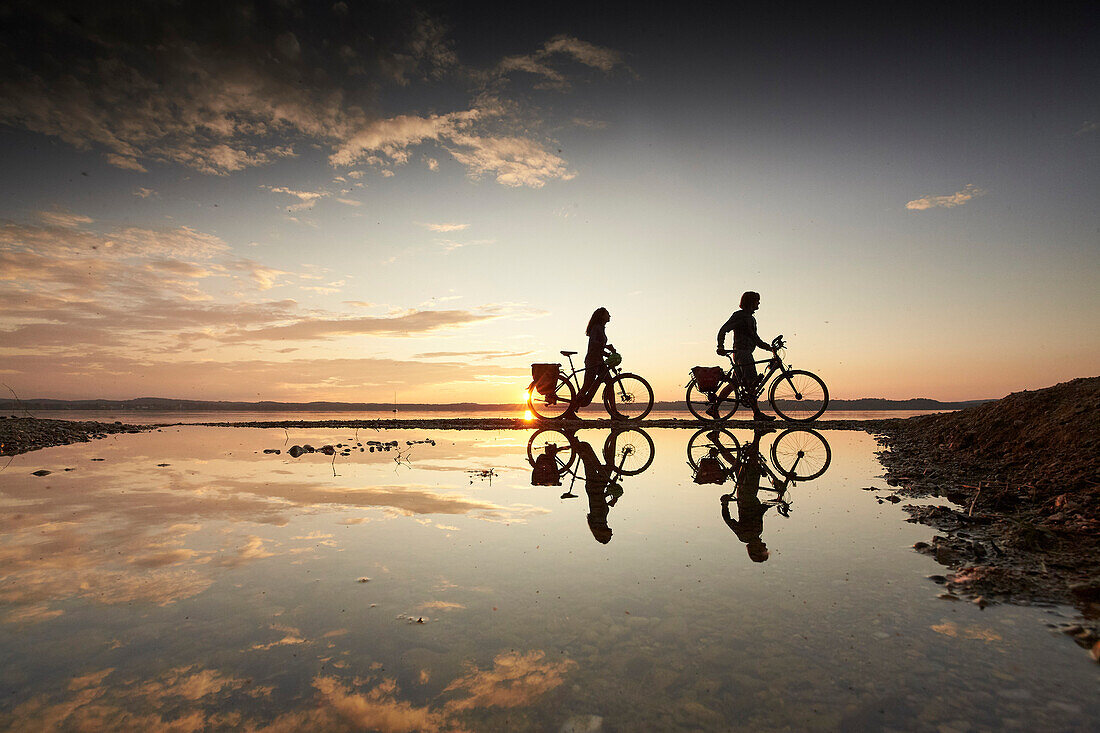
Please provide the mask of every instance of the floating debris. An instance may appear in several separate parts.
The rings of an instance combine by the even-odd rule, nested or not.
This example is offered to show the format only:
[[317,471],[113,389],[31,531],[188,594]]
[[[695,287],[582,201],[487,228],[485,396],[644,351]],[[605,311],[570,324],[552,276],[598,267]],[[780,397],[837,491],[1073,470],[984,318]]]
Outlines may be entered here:
[[39,476],[44,476],[49,475],[53,472],[44,469],[40,469],[32,473],[32,475]]
[[272,454],[277,455],[281,454],[281,450],[279,449],[264,449],[263,452],[265,454]]
[[370,582],[371,578],[363,576],[365,577],[359,577],[357,580],[358,583],[365,583]]

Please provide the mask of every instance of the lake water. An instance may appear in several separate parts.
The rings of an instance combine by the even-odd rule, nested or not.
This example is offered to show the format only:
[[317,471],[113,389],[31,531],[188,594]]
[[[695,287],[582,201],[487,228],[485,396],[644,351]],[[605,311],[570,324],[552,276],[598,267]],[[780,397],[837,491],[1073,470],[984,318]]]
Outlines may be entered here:
[[[397,414],[390,411],[342,411],[290,412],[268,411],[239,412],[225,411],[156,411],[134,410],[39,410],[31,411],[28,415],[45,419],[110,422],[118,421],[133,424],[170,424],[181,423],[279,421],[387,420],[396,419],[497,418],[523,418],[525,410],[514,411],[486,411],[400,410]],[[829,420],[857,420],[903,418],[938,412],[927,410],[860,411],[829,410],[822,419]],[[674,417],[693,419],[690,413],[684,409],[655,410],[648,416],[652,419]],[[585,419],[606,419],[609,415],[599,406],[581,411],[581,417]],[[748,418],[748,411],[735,413],[735,418]],[[20,416],[28,416],[18,411],[11,411]]]
[[[1100,667],[1069,639],[1046,627],[1075,617],[1073,609],[976,605],[937,599],[941,588],[925,578],[944,569],[910,547],[934,532],[906,522],[900,505],[880,504],[866,487],[884,487],[872,437],[860,432],[768,433],[755,442],[751,431],[696,435],[689,430],[551,432],[290,430],[184,426],[19,454],[0,473],[3,520],[0,549],[0,727],[19,730],[604,730],[1095,730],[1100,720]],[[352,447],[352,454],[287,456],[290,445]]]

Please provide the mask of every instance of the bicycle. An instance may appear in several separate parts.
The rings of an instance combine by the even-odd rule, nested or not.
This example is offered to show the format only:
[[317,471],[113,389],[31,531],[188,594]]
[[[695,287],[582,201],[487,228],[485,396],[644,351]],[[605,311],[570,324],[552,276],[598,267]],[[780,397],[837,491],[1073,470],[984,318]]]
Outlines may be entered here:
[[[575,430],[566,431],[545,428],[534,432],[528,442],[527,449],[528,460],[534,471],[532,479],[532,485],[560,486],[562,478],[567,474],[571,474],[569,487],[560,498],[576,498],[573,488],[577,480],[586,481],[586,477],[582,476],[580,463],[574,466],[581,444]],[[630,428],[623,430],[613,430],[605,441],[603,448],[603,464],[610,469],[606,479],[612,498],[610,505],[614,505],[622,491],[617,479],[621,477],[638,475],[648,469],[654,460],[655,452],[653,440],[644,430]]]
[[[768,364],[764,373],[758,376],[757,382],[752,388],[754,397],[759,399],[769,382],[768,401],[775,413],[783,419],[792,422],[810,422],[820,417],[827,409],[829,398],[828,389],[821,378],[809,371],[789,368],[778,351],[787,347],[781,335],[771,341],[772,355],[765,360],[755,360],[754,364]],[[692,377],[687,385],[686,398],[688,408],[692,415],[705,422],[723,422],[730,419],[740,405],[751,403],[741,379],[731,351],[723,351],[730,361],[730,368],[726,370],[711,384],[703,385],[714,389],[702,390],[698,383],[700,376],[692,369]]]
[[[607,357],[606,364],[612,376],[604,382],[602,401],[612,419],[638,421],[648,415],[654,405],[654,393],[647,380],[636,374],[624,372],[619,368],[622,360],[621,354],[616,352]],[[559,369],[553,389],[544,394],[537,389],[536,381],[532,381],[527,390],[527,407],[533,415],[543,420],[557,420],[562,418],[575,407],[574,403],[582,383],[579,375],[585,371],[585,366],[577,370],[572,361],[572,356],[579,352],[562,350],[561,354],[569,360],[570,373],[566,374]]]
[[[618,472],[625,476],[637,475],[648,469],[654,460],[655,450],[653,440],[645,430],[634,428],[611,430],[604,443],[603,454],[608,463],[615,465]],[[539,454],[545,453],[547,447],[551,447],[559,475],[563,475],[572,465],[576,456],[572,446],[577,440],[574,430],[563,431],[552,428],[541,428],[532,434],[527,445],[527,455],[529,463],[534,467]]]
[[[775,487],[782,492],[792,481],[808,481],[820,477],[828,468],[831,462],[831,449],[825,438],[815,430],[800,427],[786,429],[777,436],[770,447],[771,462],[784,478],[780,479],[762,455],[758,453],[758,460],[763,471]],[[726,475],[748,457],[741,455],[745,449],[731,432],[722,428],[702,428],[688,440],[687,451],[688,463],[694,472],[698,472],[705,458],[722,458],[728,466],[722,466]]]

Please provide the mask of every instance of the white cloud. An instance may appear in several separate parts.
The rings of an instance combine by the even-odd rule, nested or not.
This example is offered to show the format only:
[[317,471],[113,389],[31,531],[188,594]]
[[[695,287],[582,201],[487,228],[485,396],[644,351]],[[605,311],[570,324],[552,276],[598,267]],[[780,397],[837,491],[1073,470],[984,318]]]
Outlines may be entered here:
[[952,194],[940,195],[928,195],[908,202],[905,208],[909,210],[920,211],[936,208],[954,208],[965,204],[974,198],[985,194],[986,191],[972,184],[967,184],[963,189]]
[[530,140],[518,137],[496,138],[487,138],[471,136],[457,136],[453,142],[458,146],[450,150],[453,157],[468,168],[472,177],[478,177],[484,174],[495,174],[496,182],[511,187],[527,186],[534,188],[542,187],[549,179],[570,180],[577,174],[568,169],[564,160]]
[[293,204],[286,207],[288,211],[298,211],[312,208],[316,201],[330,195],[328,192],[320,191],[303,191],[293,190],[287,187],[274,187],[261,184],[260,188],[268,190],[274,193],[278,193],[288,195],[299,199],[299,203]]
[[52,211],[38,211],[36,215],[48,225],[57,227],[72,228],[85,224],[93,223],[93,219],[89,217],[70,213],[58,210]]
[[143,199],[156,196],[157,192],[152,189],[144,187],[138,187],[133,191],[133,195]]
[[334,199],[340,203],[350,206],[354,207],[358,207],[362,205],[362,202],[360,201],[344,198],[338,198]]
[[419,225],[436,232],[449,232],[463,230],[468,228],[469,224],[451,223],[428,223],[418,222]]
[[1077,131],[1075,135],[1085,135],[1094,132],[1100,128],[1100,123],[1093,121],[1085,121]]

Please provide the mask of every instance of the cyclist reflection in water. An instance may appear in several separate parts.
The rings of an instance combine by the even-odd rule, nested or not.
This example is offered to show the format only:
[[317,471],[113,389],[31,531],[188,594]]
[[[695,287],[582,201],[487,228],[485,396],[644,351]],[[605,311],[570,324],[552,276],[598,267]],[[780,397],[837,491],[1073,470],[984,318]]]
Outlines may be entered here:
[[613,467],[610,460],[600,461],[592,447],[588,442],[577,439],[572,444],[584,467],[585,487],[589,502],[589,510],[587,521],[594,538],[601,544],[607,544],[612,539],[612,529],[608,526],[607,518],[610,508],[614,506],[623,492],[622,488],[612,480]]
[[609,370],[605,363],[605,356],[616,352],[614,348],[608,341],[605,330],[606,324],[612,319],[607,308],[601,307],[593,312],[586,329],[588,340],[588,346],[584,361],[585,366],[584,381],[572,407],[562,417],[571,419],[577,417],[575,409],[590,406],[599,385],[607,380],[610,375]]
[[742,542],[746,544],[749,557],[754,562],[765,562],[769,557],[769,552],[761,536],[763,529],[763,515],[772,504],[764,505],[758,497],[761,475],[759,444],[761,436],[773,430],[769,428],[756,428],[751,444],[742,448],[739,453],[742,458],[734,458],[736,467],[735,488],[738,519],[734,520],[731,516],[729,505],[734,498],[734,493],[721,496],[722,516],[726,523]]
[[[758,336],[756,320],[752,314],[760,307],[760,293],[748,291],[741,296],[740,309],[732,314],[719,331],[717,337],[717,353],[724,356],[727,352],[724,346],[726,334],[733,331],[733,345],[734,361],[737,366],[738,376],[744,388],[744,393],[747,404],[752,410],[754,420],[771,421],[776,418],[762,413],[757,403],[755,390],[758,379],[758,373],[752,352],[758,347],[773,351],[773,347]],[[714,402],[707,410],[707,414],[717,419],[719,415],[718,403],[726,398],[733,389],[731,385],[726,387]]]

